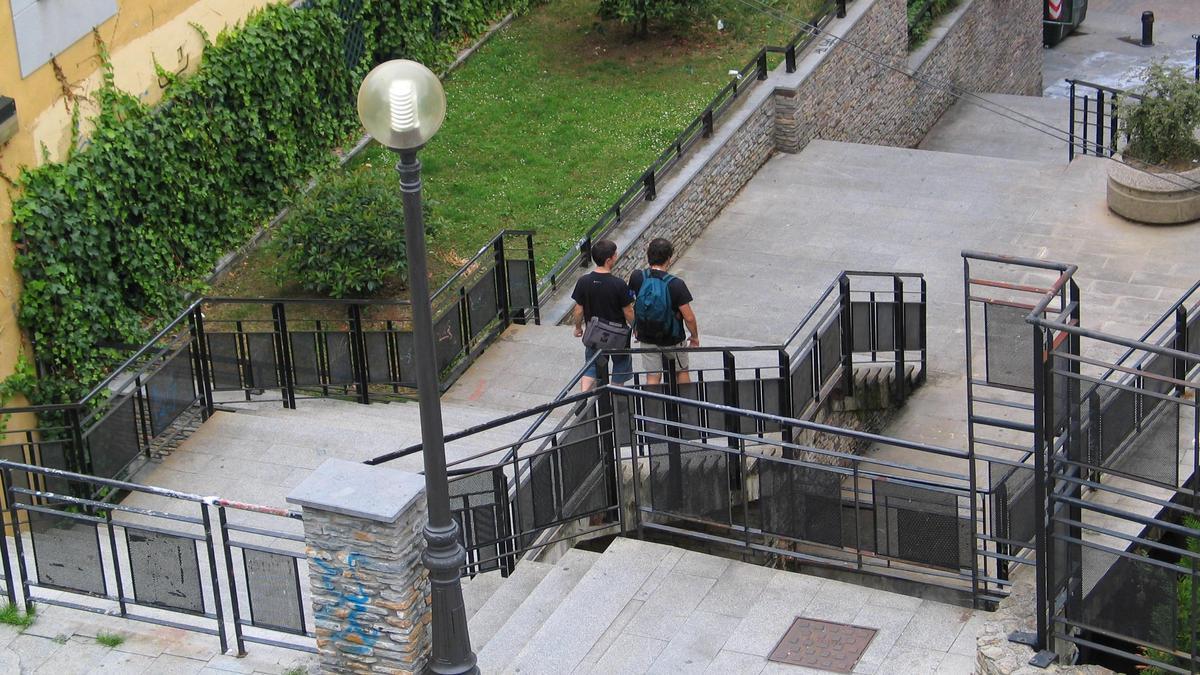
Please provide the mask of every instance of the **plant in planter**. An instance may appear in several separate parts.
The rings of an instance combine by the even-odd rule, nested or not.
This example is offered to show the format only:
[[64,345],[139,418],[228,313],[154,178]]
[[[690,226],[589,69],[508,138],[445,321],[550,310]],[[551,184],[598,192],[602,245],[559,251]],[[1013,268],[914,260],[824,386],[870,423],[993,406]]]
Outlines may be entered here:
[[1154,62],[1143,71],[1145,83],[1136,89],[1137,97],[1126,96],[1120,101],[1118,111],[1127,143],[1123,151],[1123,157],[1149,165],[1165,166],[1170,169],[1192,169],[1200,159],[1200,146],[1195,135],[1200,125],[1200,86],[1183,68],[1167,66],[1164,62]]
[[1107,196],[1109,208],[1114,212],[1131,220],[1154,224],[1176,224],[1200,220],[1200,158],[1200,144],[1195,137],[1200,124],[1200,85],[1183,70],[1156,61],[1143,71],[1145,81],[1133,95],[1123,96],[1117,109],[1126,142],[1122,154],[1124,162],[1116,162],[1109,167]]
[[267,244],[279,260],[273,272],[281,283],[296,282],[306,290],[336,298],[365,296],[378,291],[388,279],[403,274],[407,268],[406,243],[403,236],[403,208],[397,183],[386,174],[361,169],[338,174],[322,182],[298,201]]

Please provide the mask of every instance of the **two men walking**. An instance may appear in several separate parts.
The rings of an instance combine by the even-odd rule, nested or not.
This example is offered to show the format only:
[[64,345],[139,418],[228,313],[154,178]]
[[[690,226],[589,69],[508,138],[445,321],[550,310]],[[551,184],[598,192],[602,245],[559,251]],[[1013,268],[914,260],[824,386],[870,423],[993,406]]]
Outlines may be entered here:
[[[640,363],[648,384],[656,384],[662,381],[662,372],[670,370],[673,361],[679,383],[690,382],[687,354],[677,349],[700,346],[696,317],[690,306],[693,298],[685,282],[666,272],[674,253],[671,241],[660,238],[651,241],[647,250],[648,269],[634,271],[627,284],[611,272],[616,260],[616,245],[608,240],[596,241],[591,248],[591,256],[597,268],[579,279],[573,291],[575,335],[583,339],[585,346],[585,361],[589,362],[602,349],[628,349],[631,335],[644,345],[665,348],[661,351],[642,353]],[[632,377],[632,360],[629,354],[612,355],[611,381],[622,385]],[[585,391],[593,387],[597,376],[596,363],[591,363],[581,381],[581,389]],[[684,328],[689,335],[685,341]]]

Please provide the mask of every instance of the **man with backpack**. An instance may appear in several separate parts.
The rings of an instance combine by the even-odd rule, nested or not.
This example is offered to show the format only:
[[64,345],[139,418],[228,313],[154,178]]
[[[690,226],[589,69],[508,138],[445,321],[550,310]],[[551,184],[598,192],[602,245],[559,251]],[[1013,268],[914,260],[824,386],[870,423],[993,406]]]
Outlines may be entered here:
[[[666,272],[674,252],[672,242],[663,238],[657,238],[650,242],[647,251],[648,269],[633,271],[628,285],[636,297],[634,305],[634,334],[641,343],[660,347],[678,348],[700,346],[696,317],[690,306],[692,295],[684,281]],[[677,374],[677,383],[690,383],[689,365],[686,351],[661,351],[642,354],[642,370],[647,372],[646,384],[658,384],[662,379],[662,372],[668,370],[672,361]],[[685,325],[689,336],[685,342],[684,329]]]
[[[622,279],[610,272],[616,260],[617,248],[614,242],[602,239],[591,244],[590,255],[596,266],[595,270],[578,278],[572,297],[576,304],[573,309],[575,337],[582,339],[585,347],[585,363],[590,363],[581,380],[581,391],[589,391],[597,379],[597,363],[600,359],[609,360],[607,355],[592,360],[603,349],[629,349],[630,325],[634,318],[633,293]],[[632,357],[628,354],[612,355],[611,381],[619,386],[632,377]]]

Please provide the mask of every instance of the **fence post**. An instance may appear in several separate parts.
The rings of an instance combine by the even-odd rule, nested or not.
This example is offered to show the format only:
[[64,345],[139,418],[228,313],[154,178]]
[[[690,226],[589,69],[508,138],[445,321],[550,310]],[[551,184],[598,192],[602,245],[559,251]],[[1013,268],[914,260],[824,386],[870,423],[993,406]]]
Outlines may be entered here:
[[[227,517],[224,506],[217,506],[218,522],[221,535],[223,557],[225,561],[226,573],[229,589],[229,596],[231,600],[231,615],[238,657],[246,654],[241,621],[239,602],[239,596],[237,592],[234,565],[231,550]],[[214,588],[216,588],[216,580],[214,579]],[[202,505],[202,508],[207,508],[207,505]]]
[[1082,127],[1080,136],[1082,152],[1085,157],[1088,153],[1088,137],[1089,117],[1090,97],[1085,94],[1082,98],[1083,107],[1082,108]]
[[647,171],[643,174],[642,181],[645,191],[645,197],[646,201],[654,201],[657,195],[656,190],[656,179],[653,169]]
[[836,14],[837,18],[845,18],[847,14],[846,5],[846,0],[837,0],[837,12]]
[[[1173,346],[1177,351],[1188,352],[1188,313],[1186,308],[1182,305],[1176,308],[1175,315],[1176,324],[1175,329],[1175,342]],[[1189,369],[1186,361],[1177,358],[1173,360],[1174,366],[1174,378],[1178,380],[1185,380],[1187,372]],[[1178,391],[1180,387],[1173,387]]]
[[369,404],[368,379],[366,371],[364,340],[360,305],[351,303],[349,308],[350,326],[350,333],[349,338],[354,375],[358,392],[357,401],[362,404]]
[[[4,545],[0,547],[0,563],[2,563],[2,571],[4,576],[7,601],[10,605],[17,606],[15,583],[6,538],[0,542]],[[6,467],[0,473],[0,492],[3,496],[5,509],[13,502],[13,496],[9,490],[11,477],[11,471]],[[14,516],[10,516],[9,526],[15,538],[21,537],[20,525]]]
[[1070,95],[1069,116],[1069,123],[1068,127],[1069,133],[1069,162],[1074,159],[1075,153],[1076,101],[1076,85],[1074,81],[1068,79]]
[[894,276],[893,280],[895,345],[894,360],[897,400],[902,403],[906,400],[907,392],[905,355],[907,343],[907,334],[905,305],[902,280],[900,276]]
[[431,653],[431,625],[432,617],[430,580],[421,559],[426,545],[422,533],[427,513],[423,478],[418,474],[337,459],[328,459],[289,494],[286,501],[302,507],[316,639],[322,672],[423,673]]
[[507,327],[512,321],[507,265],[503,234],[493,241],[494,257],[494,266],[496,278],[497,294],[502,324]]
[[[606,471],[605,487],[608,503],[617,506],[617,515],[620,519],[623,506],[620,502],[618,485],[619,477],[619,446],[615,440],[615,417],[611,389],[607,388],[610,383],[609,360],[603,356],[596,359],[596,388],[606,387],[605,391],[596,398],[597,429],[601,452]],[[609,514],[605,521],[611,523],[613,514]]]
[[[1098,156],[1105,153],[1104,143],[1105,141],[1105,117],[1104,113],[1105,103],[1105,92],[1102,90],[1097,90],[1096,109],[1096,147]],[[1107,155],[1112,155],[1112,149],[1109,149]]]
[[538,291],[538,282],[536,274],[536,263],[534,246],[532,234],[526,234],[528,275],[530,288],[530,292],[533,306],[534,320],[535,325],[541,325],[540,303],[540,299]]
[[[790,356],[784,348],[780,348],[778,353],[779,369],[781,379],[780,386],[780,417],[793,417],[792,402],[793,398]],[[784,425],[781,429],[781,441],[785,444],[791,444],[793,440],[793,428],[789,425]],[[791,448],[785,447],[782,454],[786,458],[793,458],[793,452]]]
[[785,51],[785,68],[787,73],[792,73],[796,72],[797,68],[796,45],[794,44],[789,44]]
[[196,371],[198,382],[198,391],[201,397],[202,407],[202,420],[206,420],[213,415],[214,411],[210,365],[211,363],[207,347],[207,341],[204,326],[202,305],[197,305],[192,314],[192,330],[195,347],[195,355]]
[[[723,364],[725,383],[725,405],[731,408],[740,408],[736,364],[734,354],[726,350],[723,354]],[[736,413],[728,412],[725,416],[725,429],[729,435],[726,436],[727,444],[734,452],[740,451],[741,445],[740,440],[731,435],[740,432],[740,418]],[[741,484],[741,478],[740,463],[728,461],[728,471],[731,486]]]
[[294,381],[294,367],[288,330],[285,309],[283,303],[273,303],[272,308],[272,313],[275,326],[276,337],[278,341],[280,371],[280,379],[285,408],[296,409]]
[[767,53],[765,48],[759,52],[757,59],[757,79],[760,81],[766,80],[768,76],[768,66]]
[[849,278],[843,273],[839,278],[839,292],[841,331],[842,373],[842,388],[844,396],[853,396],[854,390],[852,326],[850,288]]
[[1196,81],[1200,81],[1200,34],[1193,34],[1192,37],[1195,41],[1195,56],[1194,77]]
[[1047,437],[1050,433],[1046,408],[1052,400],[1051,385],[1054,377],[1046,375],[1050,363],[1047,357],[1053,345],[1046,329],[1034,326],[1033,330],[1034,386],[1034,414],[1035,436],[1033,449],[1034,461],[1034,499],[1037,524],[1035,531],[1036,564],[1035,573],[1036,633],[1033,648],[1039,652],[1047,650],[1049,645],[1050,618],[1051,608],[1049,602],[1049,572],[1053,564],[1051,558],[1052,552],[1049,543],[1049,533],[1052,526],[1052,518],[1047,497],[1046,475],[1048,454],[1054,443],[1047,443]]
[[703,137],[707,138],[712,137],[714,130],[714,116],[713,109],[710,107],[705,110],[702,116],[703,132]]

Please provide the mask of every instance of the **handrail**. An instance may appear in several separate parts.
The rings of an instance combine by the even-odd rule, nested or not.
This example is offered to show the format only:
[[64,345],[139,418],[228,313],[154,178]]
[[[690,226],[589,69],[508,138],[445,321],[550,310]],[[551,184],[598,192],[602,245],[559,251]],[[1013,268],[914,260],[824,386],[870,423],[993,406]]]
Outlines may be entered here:
[[1069,84],[1087,87],[1122,96],[1128,96],[1140,100],[1145,97],[1132,91],[1113,87],[1084,80],[1071,78],[1066,78],[1065,81]]

